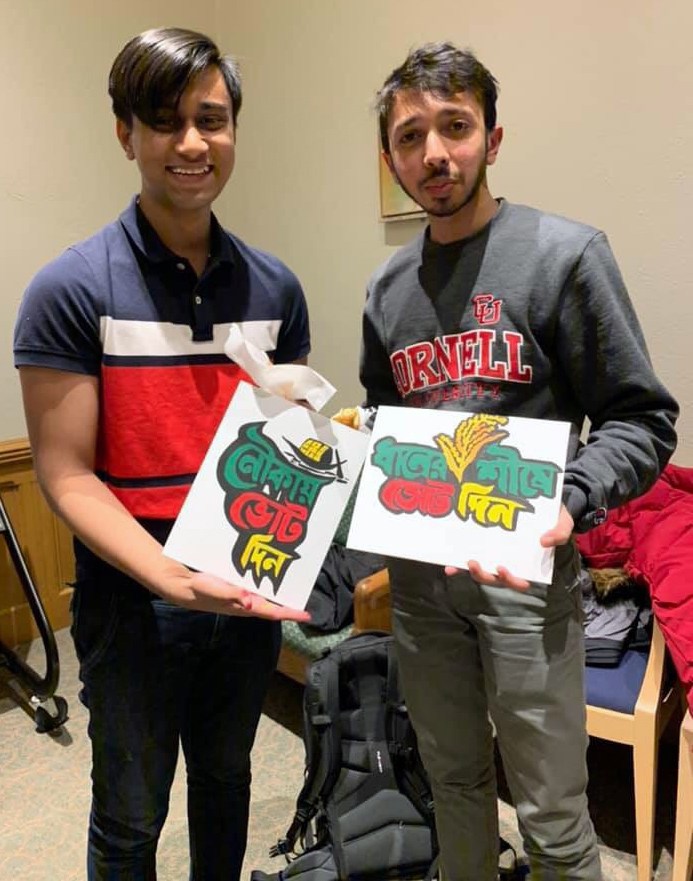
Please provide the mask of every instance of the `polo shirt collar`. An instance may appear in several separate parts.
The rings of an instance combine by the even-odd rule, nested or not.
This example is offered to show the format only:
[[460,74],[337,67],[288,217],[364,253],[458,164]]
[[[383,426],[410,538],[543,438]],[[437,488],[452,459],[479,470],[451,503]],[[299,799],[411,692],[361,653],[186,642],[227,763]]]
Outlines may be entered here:
[[[145,257],[152,263],[176,262],[181,259],[164,244],[153,227],[149,222],[139,206],[136,195],[125,210],[121,213],[119,220],[130,240]],[[210,233],[211,255],[210,266],[222,263],[234,263],[234,254],[230,239],[225,233],[214,214],[212,214]]]

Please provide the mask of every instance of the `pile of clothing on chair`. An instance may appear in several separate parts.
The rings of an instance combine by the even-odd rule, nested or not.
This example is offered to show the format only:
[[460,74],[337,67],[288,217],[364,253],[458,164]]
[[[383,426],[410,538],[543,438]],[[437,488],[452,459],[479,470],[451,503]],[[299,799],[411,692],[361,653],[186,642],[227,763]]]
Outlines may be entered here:
[[653,612],[661,629],[678,675],[686,691],[689,705],[693,712],[693,469],[669,464],[651,489],[640,497],[611,511],[605,523],[586,533],[577,536],[578,547],[587,567],[591,570],[615,569],[624,571],[629,580],[648,589]]
[[651,603],[647,587],[633,579],[621,568],[609,568],[603,569],[583,568],[581,582],[584,622],[586,663],[591,666],[606,667],[617,667],[625,652],[631,649],[647,649],[650,643]]

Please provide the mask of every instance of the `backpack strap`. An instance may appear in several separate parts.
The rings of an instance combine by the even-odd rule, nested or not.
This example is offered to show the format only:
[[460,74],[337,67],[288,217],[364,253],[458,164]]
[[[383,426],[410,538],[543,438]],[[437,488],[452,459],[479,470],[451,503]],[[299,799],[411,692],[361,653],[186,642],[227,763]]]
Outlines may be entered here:
[[[434,881],[438,878],[439,868],[439,854],[436,854],[423,881]],[[251,878],[251,881],[255,880]]]
[[336,659],[328,654],[311,667],[304,695],[304,723],[306,738],[306,779],[298,796],[295,815],[284,838],[279,840],[270,850],[270,856],[287,855],[293,851],[297,840],[304,841],[307,829],[319,806],[323,793],[331,790],[339,772],[341,758],[339,720],[339,669]]
[[514,881],[519,878],[518,869],[517,854],[514,847],[503,837],[499,837],[499,857],[506,855],[511,856],[511,860],[509,865],[499,865],[499,881],[503,879],[507,879],[507,881]]
[[402,699],[397,658],[393,647],[391,647],[388,666],[386,705],[386,720],[388,741],[392,757],[392,762],[403,790],[413,802],[435,831],[433,800],[429,782],[423,768],[416,744],[415,733],[405,704]]
[[341,817],[355,809],[362,809],[362,804],[382,789],[397,789],[397,781],[392,767],[383,710],[386,694],[386,688],[381,670],[383,658],[388,658],[390,638],[363,633],[346,649],[352,657],[348,667],[349,687],[357,696],[356,701],[364,743],[368,751],[368,762],[373,772],[350,794],[340,793],[339,807],[332,798],[326,797],[324,807],[331,833],[330,840],[334,861],[340,881],[346,881],[351,877],[341,830]]
[[[398,661],[393,644],[389,648],[386,700],[386,717],[387,735],[392,764],[400,789],[412,802],[424,818],[431,830],[433,854],[438,854],[438,845],[435,822],[434,802],[428,779],[417,748],[415,733],[405,704],[402,700]],[[427,875],[433,878],[437,872],[437,855]]]

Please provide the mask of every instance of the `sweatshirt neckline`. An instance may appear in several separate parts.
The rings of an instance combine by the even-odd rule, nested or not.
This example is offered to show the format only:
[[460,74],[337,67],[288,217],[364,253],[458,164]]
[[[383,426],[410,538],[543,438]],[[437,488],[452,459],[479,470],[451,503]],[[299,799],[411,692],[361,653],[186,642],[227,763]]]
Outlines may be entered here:
[[423,234],[424,238],[424,247],[427,252],[448,253],[458,250],[482,236],[486,235],[490,229],[504,214],[508,203],[502,196],[496,200],[498,204],[498,209],[492,218],[483,226],[478,230],[469,236],[451,242],[443,243],[435,242],[430,237],[430,226],[427,227]]

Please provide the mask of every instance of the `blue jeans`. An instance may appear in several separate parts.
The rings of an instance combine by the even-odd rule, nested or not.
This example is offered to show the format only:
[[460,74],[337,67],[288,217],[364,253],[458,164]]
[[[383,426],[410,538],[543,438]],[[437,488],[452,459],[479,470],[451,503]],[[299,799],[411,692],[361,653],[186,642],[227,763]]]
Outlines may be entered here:
[[156,848],[168,809],[180,742],[186,760],[191,881],[238,881],[246,846],[251,774],[250,755],[266,690],[278,656],[282,631],[277,623],[194,612],[163,602],[124,577],[119,585],[98,579],[78,583],[73,600],[73,632],[83,685],[81,697],[89,711],[89,735],[92,746],[92,806],[89,830],[88,881],[154,881],[156,877]]

